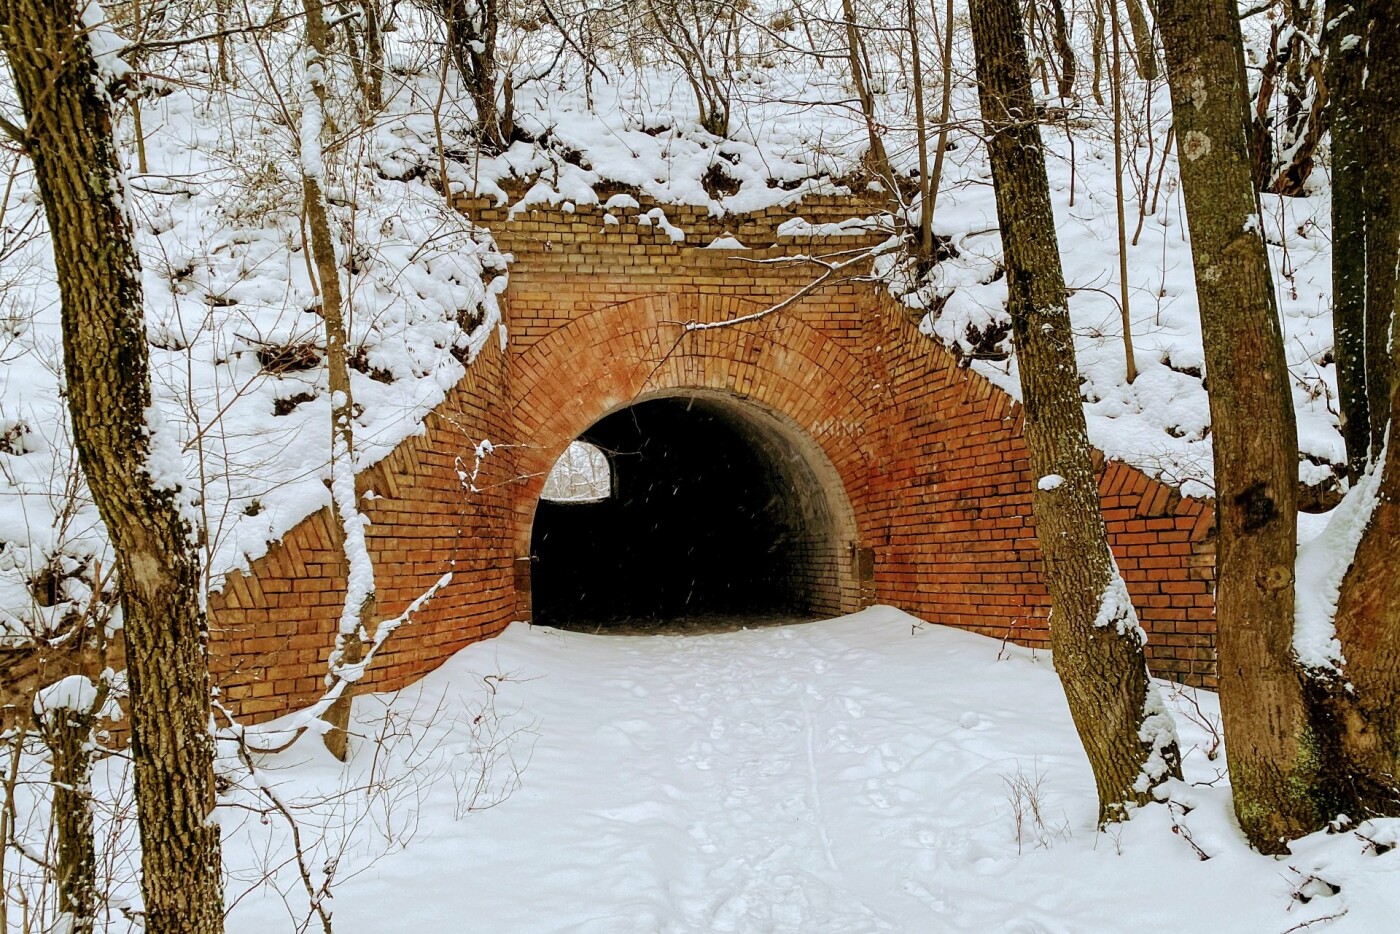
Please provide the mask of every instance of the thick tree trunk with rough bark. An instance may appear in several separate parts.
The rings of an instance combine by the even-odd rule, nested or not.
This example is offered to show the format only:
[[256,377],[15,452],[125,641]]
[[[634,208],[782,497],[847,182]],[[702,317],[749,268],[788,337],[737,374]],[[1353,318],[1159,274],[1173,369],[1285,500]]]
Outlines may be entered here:
[[1370,444],[1370,418],[1365,375],[1366,245],[1365,179],[1367,170],[1361,98],[1365,59],[1365,0],[1328,0],[1325,10],[1326,76],[1329,98],[1332,157],[1332,204],[1333,242],[1339,246],[1332,251],[1334,352],[1339,390],[1339,417],[1347,454],[1349,476],[1354,483],[1366,469]]
[[109,73],[96,62],[79,9],[69,0],[0,0],[0,34],[27,122],[25,143],[46,208],[61,298],[66,390],[80,464],[115,547],[121,590],[131,712],[133,768],[141,840],[145,931],[206,934],[223,930],[219,829],[210,819],[215,804],[209,682],[205,656],[206,626],[201,604],[202,581],[194,531],[181,506],[179,449],[153,418],[139,270],[112,137]]
[[986,128],[1004,248],[1010,311],[1024,402],[1026,440],[1037,485],[1033,493],[1033,508],[1044,571],[1053,606],[1051,633],[1055,662],[1081,739],[1093,767],[1099,795],[1101,823],[1122,818],[1128,806],[1150,802],[1152,787],[1179,770],[1174,732],[1150,685],[1143,652],[1143,636],[1108,545],[1088,440],[1040,131],[1035,119],[1024,33],[1017,0],[972,0],[971,15],[982,113]]
[[1340,420],[1347,451],[1349,473],[1354,482],[1379,457],[1389,419],[1392,375],[1389,340],[1397,283],[1396,270],[1400,252],[1400,123],[1394,118],[1400,105],[1400,83],[1394,75],[1400,64],[1394,60],[1396,17],[1393,4],[1351,0],[1329,0],[1326,10],[1327,77],[1333,154],[1333,243],[1334,315],[1334,350],[1338,372]]
[[1211,394],[1218,532],[1217,645],[1222,714],[1230,745],[1231,777],[1237,816],[1251,843],[1264,852],[1284,852],[1284,842],[1315,829],[1325,817],[1315,796],[1318,767],[1316,737],[1309,731],[1301,679],[1292,654],[1298,448],[1290,382],[1250,161],[1247,134],[1249,97],[1239,24],[1233,0],[1160,0],[1158,16],[1167,62]]
[[[1380,449],[1372,469],[1381,471],[1375,505],[1340,589],[1335,624],[1344,659],[1340,678],[1322,678],[1318,684],[1321,700],[1318,721],[1326,727],[1329,793],[1338,808],[1354,818],[1400,814],[1400,575],[1395,572],[1400,549],[1400,439],[1393,435],[1400,416],[1400,386],[1386,378],[1387,400],[1371,399],[1372,424],[1380,424]],[[1379,145],[1395,146],[1400,132],[1400,31],[1400,18],[1391,4],[1375,4],[1366,67],[1370,111],[1366,121]],[[1400,367],[1400,340],[1390,333],[1388,374]],[[1400,226],[1390,223],[1391,242],[1380,246],[1390,250],[1400,245]],[[1400,300],[1400,288],[1396,288],[1389,306]]]
[[[1400,676],[1400,574],[1396,574],[1396,556],[1400,554],[1400,439],[1390,438],[1383,463],[1372,469],[1382,470],[1377,500],[1348,572],[1343,579],[1334,623],[1345,661],[1339,678],[1319,678],[1315,686],[1318,706],[1316,718],[1322,738],[1326,798],[1332,810],[1358,820],[1370,817],[1400,815]],[[1400,415],[1400,392],[1393,391],[1390,408],[1392,429]],[[1400,352],[1393,359],[1400,364]]]

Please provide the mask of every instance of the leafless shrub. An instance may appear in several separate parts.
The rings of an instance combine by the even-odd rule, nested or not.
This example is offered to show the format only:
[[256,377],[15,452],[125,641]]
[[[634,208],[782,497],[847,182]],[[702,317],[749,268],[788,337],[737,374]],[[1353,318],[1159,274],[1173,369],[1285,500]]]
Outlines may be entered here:
[[1068,840],[1071,834],[1067,819],[1052,821],[1046,813],[1044,787],[1047,776],[1035,765],[1030,771],[1018,766],[1017,770],[1001,775],[1006,791],[1014,824],[1018,854],[1023,852],[1024,846],[1028,843],[1041,848],[1048,848],[1057,840]]

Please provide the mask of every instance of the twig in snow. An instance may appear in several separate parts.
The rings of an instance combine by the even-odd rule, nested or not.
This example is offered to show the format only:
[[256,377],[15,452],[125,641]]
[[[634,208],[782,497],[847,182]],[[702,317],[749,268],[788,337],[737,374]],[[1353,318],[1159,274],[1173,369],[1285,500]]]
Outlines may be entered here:
[[1282,934],[1288,934],[1305,929],[1314,925],[1337,920],[1344,916],[1348,913],[1349,909],[1344,909],[1334,914],[1323,916],[1297,924],[1279,933]]

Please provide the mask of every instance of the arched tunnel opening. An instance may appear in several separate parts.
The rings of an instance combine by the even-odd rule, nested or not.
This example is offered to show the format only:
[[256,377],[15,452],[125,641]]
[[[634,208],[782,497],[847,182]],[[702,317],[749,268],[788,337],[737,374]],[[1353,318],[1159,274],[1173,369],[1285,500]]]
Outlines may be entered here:
[[731,621],[776,621],[835,615],[856,609],[859,599],[853,513],[836,471],[812,438],[762,407],[724,395],[706,393],[648,399],[611,413],[585,431],[552,471],[534,517],[531,546],[531,604],[534,623],[588,630],[720,627]]

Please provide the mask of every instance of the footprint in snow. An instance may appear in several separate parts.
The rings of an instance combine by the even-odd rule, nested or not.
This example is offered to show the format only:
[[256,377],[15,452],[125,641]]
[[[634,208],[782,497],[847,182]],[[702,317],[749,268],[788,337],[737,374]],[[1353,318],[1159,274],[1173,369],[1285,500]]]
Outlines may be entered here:
[[602,682],[603,686],[628,691],[632,696],[640,698],[648,696],[649,692],[646,688],[635,682],[624,680],[613,679]]
[[870,791],[860,797],[864,802],[882,810],[887,809],[891,807],[891,803],[886,795],[879,791]]
[[715,748],[708,742],[697,742],[692,744],[686,754],[676,759],[677,764],[682,766],[688,764],[699,770],[707,770],[711,768],[711,762],[710,758],[713,754]]
[[1021,918],[1007,923],[994,929],[993,934],[1060,934],[1068,929],[1060,925],[1049,927],[1036,920],[1027,918]]
[[927,888],[913,879],[906,879],[901,885],[901,889],[918,900],[930,909],[936,912],[945,912],[947,908],[946,902],[934,894]]
[[700,851],[708,854],[717,852],[718,848],[711,837],[705,825],[698,823],[693,823],[686,829]]
[[749,903],[742,893],[725,900],[715,912],[712,918],[712,926],[715,931],[726,932],[736,931],[738,927],[738,922],[749,914]]

